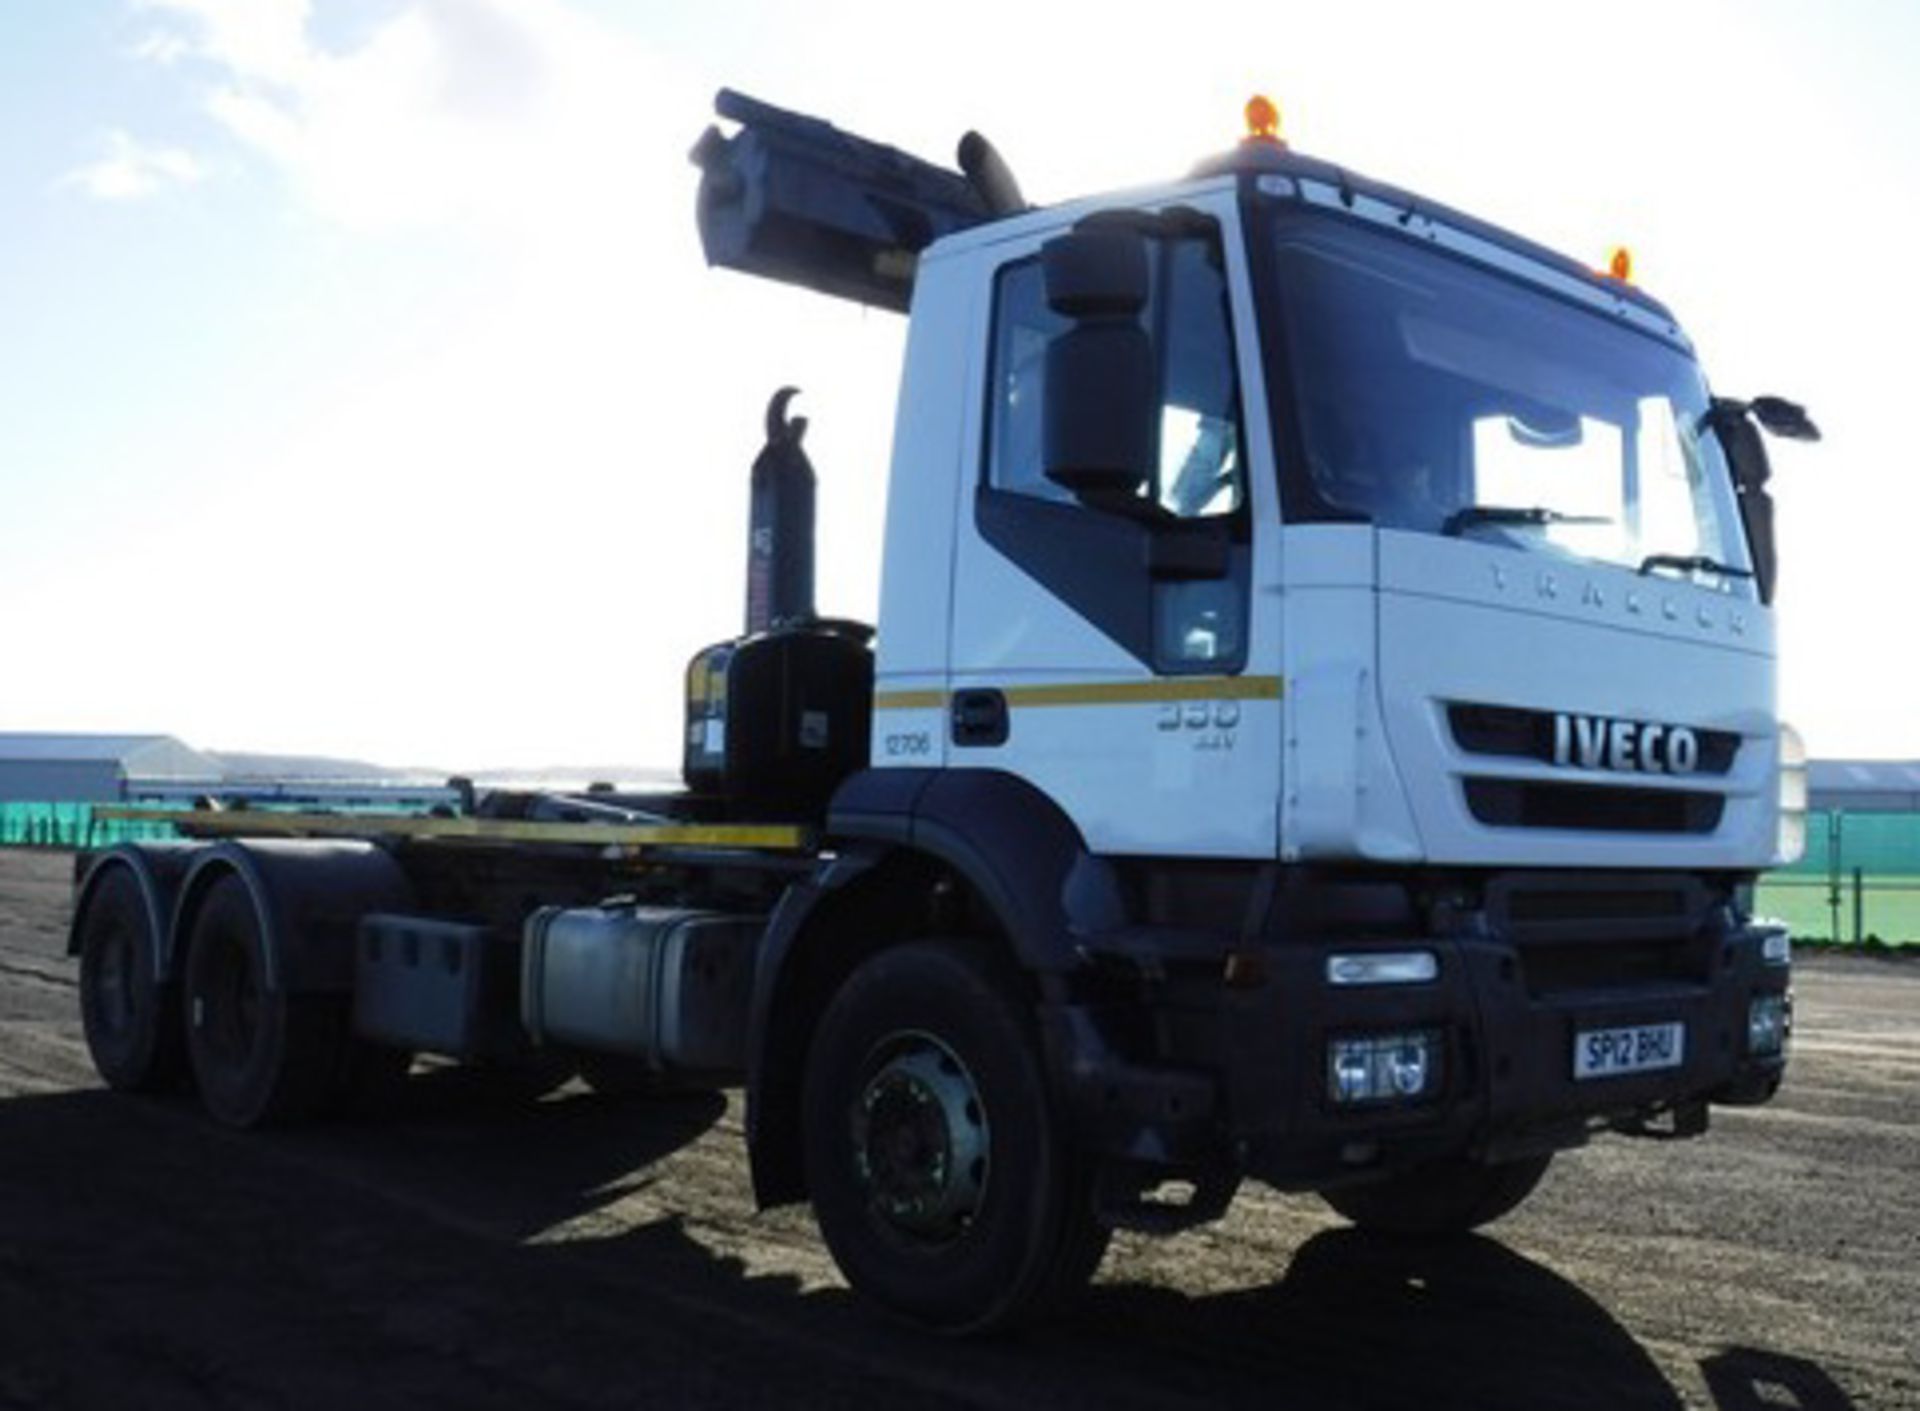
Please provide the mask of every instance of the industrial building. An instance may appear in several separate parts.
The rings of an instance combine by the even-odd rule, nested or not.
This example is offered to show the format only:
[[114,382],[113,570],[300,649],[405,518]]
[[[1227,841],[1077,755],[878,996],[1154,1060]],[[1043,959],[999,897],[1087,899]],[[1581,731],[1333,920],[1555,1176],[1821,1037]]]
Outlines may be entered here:
[[1814,760],[1809,763],[1809,809],[1819,811],[1890,813],[1920,813],[1920,761],[1858,760]]
[[109,735],[0,732],[0,800],[42,803],[102,803],[140,797],[151,787],[219,782],[224,772],[216,760],[167,735]]

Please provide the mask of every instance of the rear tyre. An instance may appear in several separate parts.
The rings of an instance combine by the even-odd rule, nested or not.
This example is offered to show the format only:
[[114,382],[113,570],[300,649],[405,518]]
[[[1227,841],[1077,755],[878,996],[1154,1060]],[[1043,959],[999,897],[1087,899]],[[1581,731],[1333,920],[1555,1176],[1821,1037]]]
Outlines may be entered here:
[[806,1168],[815,1215],[834,1259],[855,1290],[910,1322],[946,1333],[974,1332],[1034,1318],[1078,1292],[1097,1268],[1110,1236],[1094,1217],[1090,1171],[1068,1142],[1051,1100],[1025,1003],[1009,980],[960,941],[922,941],[881,953],[858,969],[829,1006],[811,1047],[805,1080]]
[[244,1129],[292,1120],[308,1115],[336,1090],[345,1062],[347,1008],[343,998],[330,995],[291,995],[284,987],[268,988],[264,934],[250,894],[238,876],[215,882],[197,916],[190,937],[184,991],[188,1054],[203,1105],[217,1122]]
[[1511,1212],[1536,1188],[1552,1161],[1550,1154],[1490,1164],[1462,1157],[1431,1163],[1377,1182],[1322,1191],[1322,1198],[1337,1212],[1361,1228],[1386,1233],[1429,1236],[1467,1232]]
[[83,1028],[94,1067],[110,1088],[127,1092],[153,1092],[173,1087],[185,1076],[186,1066],[177,989],[158,982],[155,961],[157,944],[136,878],[126,866],[113,865],[94,886],[79,922],[80,994]]

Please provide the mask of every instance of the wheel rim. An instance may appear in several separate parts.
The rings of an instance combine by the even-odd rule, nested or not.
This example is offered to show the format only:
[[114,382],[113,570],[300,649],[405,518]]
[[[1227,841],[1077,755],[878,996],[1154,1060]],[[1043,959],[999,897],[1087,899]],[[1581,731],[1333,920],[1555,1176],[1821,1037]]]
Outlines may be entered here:
[[87,994],[94,1026],[102,1036],[115,1040],[123,1038],[133,1027],[136,1006],[131,933],[124,924],[112,924],[98,939],[92,961]]
[[989,1173],[990,1135],[985,1102],[969,1069],[948,1046],[928,1034],[897,1035],[878,1046],[865,1068],[868,1075],[852,1111],[851,1128],[855,1169],[872,1209],[886,1226],[918,1242],[942,1244],[962,1236],[981,1206]]
[[196,1020],[206,1053],[219,1065],[230,1068],[243,1066],[252,1055],[259,1029],[260,994],[246,946],[237,937],[221,936],[209,957],[196,1000]]

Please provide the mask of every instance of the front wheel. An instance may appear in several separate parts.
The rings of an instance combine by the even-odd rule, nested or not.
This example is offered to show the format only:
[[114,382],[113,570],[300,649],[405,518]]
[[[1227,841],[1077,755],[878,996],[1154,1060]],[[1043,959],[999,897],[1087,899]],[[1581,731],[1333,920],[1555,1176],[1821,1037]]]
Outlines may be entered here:
[[1025,1002],[989,959],[963,941],[921,941],[883,952],[857,969],[829,1006],[810,1051],[805,1080],[806,1165],[816,1219],[840,1269],[855,1290],[910,1321],[945,1333],[975,1332],[1032,1317],[1083,1287],[1103,1256],[1110,1233],[1094,1217],[1090,1173],[1067,1139],[1051,1101]]
[[1364,1229],[1407,1235],[1438,1235],[1463,1233],[1492,1221],[1516,1208],[1536,1188],[1552,1161],[1551,1154],[1488,1164],[1463,1157],[1438,1161],[1368,1184],[1338,1187],[1321,1192],[1323,1199],[1337,1212]]

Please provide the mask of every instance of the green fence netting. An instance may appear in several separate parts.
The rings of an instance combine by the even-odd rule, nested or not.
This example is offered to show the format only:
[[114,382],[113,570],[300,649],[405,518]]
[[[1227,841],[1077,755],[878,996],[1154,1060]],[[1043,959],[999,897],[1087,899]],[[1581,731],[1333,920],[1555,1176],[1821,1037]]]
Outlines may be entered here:
[[47,803],[0,801],[0,846],[30,846],[80,849],[112,846],[120,842],[162,839],[177,836],[169,823],[97,818],[92,805],[81,803]]
[[1756,909],[1786,922],[1796,937],[1844,943],[1882,942],[1888,944],[1920,944],[1920,813],[1812,811],[1807,818],[1807,849],[1800,862],[1767,875],[1759,890]]

